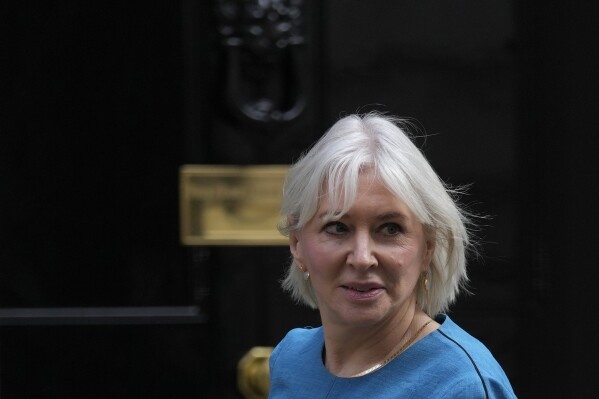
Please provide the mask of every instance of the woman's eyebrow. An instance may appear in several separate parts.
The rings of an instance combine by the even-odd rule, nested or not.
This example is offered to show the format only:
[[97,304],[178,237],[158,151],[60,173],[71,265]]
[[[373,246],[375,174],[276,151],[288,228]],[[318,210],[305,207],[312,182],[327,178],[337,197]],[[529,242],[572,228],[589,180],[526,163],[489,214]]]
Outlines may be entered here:
[[[405,221],[409,219],[405,214],[400,212],[394,211],[385,212],[376,216],[377,220],[385,221],[389,220],[400,219],[401,221]],[[318,218],[323,219],[335,219],[341,214],[341,210],[339,210],[332,213],[332,214],[328,211],[324,211],[318,214]],[[351,217],[351,212],[349,212],[344,215]]]
[[393,211],[391,212],[386,212],[379,215],[376,218],[383,221],[394,219],[399,219],[403,221],[407,220],[408,218],[404,213],[398,212]]
[[324,211],[317,215],[319,219],[333,219],[339,217],[339,214],[340,216],[342,212],[341,210],[337,210],[331,213],[330,211]]

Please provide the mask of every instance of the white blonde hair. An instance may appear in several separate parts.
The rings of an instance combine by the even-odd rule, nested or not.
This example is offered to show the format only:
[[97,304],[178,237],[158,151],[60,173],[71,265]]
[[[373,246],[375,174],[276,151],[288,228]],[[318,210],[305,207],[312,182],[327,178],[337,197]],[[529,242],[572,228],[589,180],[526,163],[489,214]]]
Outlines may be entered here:
[[[355,199],[360,171],[370,167],[391,192],[400,197],[422,224],[428,239],[434,240],[435,247],[428,273],[430,288],[426,291],[421,284],[417,284],[417,302],[421,309],[431,317],[448,309],[467,282],[466,263],[466,251],[469,246],[469,235],[466,226],[469,220],[453,198],[462,191],[450,188],[443,183],[409,135],[407,121],[374,113],[363,115],[349,115],[336,122],[320,140],[291,167],[284,185],[279,230],[285,235],[302,228],[317,212],[319,200],[324,193],[329,195],[331,207],[330,214],[340,211],[335,205],[341,205],[341,215],[349,211]],[[292,260],[283,283],[283,288],[291,293],[292,299],[316,309],[318,304],[310,283],[305,281],[298,265]]]

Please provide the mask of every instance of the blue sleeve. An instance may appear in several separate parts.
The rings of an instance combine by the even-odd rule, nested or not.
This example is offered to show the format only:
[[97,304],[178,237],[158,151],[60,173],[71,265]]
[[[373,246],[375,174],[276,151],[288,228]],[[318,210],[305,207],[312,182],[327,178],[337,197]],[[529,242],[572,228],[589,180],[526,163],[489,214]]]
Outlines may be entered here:
[[517,398],[509,382],[504,383],[496,379],[489,379],[485,382],[487,383],[487,387],[489,391],[489,399],[515,399]]
[[269,358],[269,367],[270,373],[272,376],[274,366],[275,366],[277,360],[282,349],[281,349],[283,341],[281,341],[273,350]]
[[491,380],[485,379],[485,384],[483,385],[480,380],[475,380],[471,378],[465,378],[456,381],[453,385],[449,386],[443,393],[441,397],[449,399],[517,399],[510,386],[506,386],[499,381],[493,379]]

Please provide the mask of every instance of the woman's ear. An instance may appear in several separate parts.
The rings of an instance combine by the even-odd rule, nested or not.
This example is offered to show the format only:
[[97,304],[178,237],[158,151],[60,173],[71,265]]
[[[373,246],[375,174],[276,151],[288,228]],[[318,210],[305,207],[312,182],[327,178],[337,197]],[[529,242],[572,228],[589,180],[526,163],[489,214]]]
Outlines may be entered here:
[[298,259],[299,255],[300,239],[299,235],[297,231],[291,231],[289,235],[289,239],[290,251],[292,255],[295,259]]
[[436,245],[436,240],[433,238],[431,238],[426,240],[426,245],[423,264],[423,271],[427,271],[432,260]]

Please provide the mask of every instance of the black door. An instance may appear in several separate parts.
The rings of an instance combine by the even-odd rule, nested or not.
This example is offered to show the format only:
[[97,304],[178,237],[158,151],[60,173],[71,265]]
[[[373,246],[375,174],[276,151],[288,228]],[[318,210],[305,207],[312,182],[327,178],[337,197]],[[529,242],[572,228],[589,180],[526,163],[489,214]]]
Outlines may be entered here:
[[[282,2],[289,6],[278,18],[269,15],[275,8],[243,7],[241,2],[217,2],[213,41],[199,40],[192,55],[189,79],[195,97],[190,101],[187,135],[194,144],[187,147],[193,164],[285,164],[293,161],[342,114],[375,110],[418,119],[414,122],[421,128],[419,142],[443,178],[453,185],[474,184],[464,200],[475,213],[493,216],[478,233],[485,259],[471,259],[472,295],[460,298],[451,316],[490,346],[507,371],[517,390],[522,376],[519,361],[520,304],[523,296],[521,285],[525,270],[517,262],[517,177],[518,173],[517,102],[518,69],[514,45],[516,38],[514,10],[508,2],[493,3],[493,7],[481,7],[475,2],[453,4],[378,1],[328,1]],[[279,284],[290,255],[285,247],[204,247],[195,249],[203,263],[198,270],[209,270],[211,317],[217,374],[230,398],[235,396],[237,362],[251,347],[275,345],[290,328],[318,323],[317,314],[292,304],[282,293]],[[201,32],[210,22],[188,24],[190,37],[201,38]],[[303,104],[302,112],[287,120],[272,115],[288,115],[296,104]]]
[[[553,9],[538,15],[534,2],[460,2],[360,0],[202,1],[183,0],[152,4],[136,1],[116,5],[85,2],[17,2],[5,16],[7,56],[0,153],[0,398],[56,398],[155,397],[241,398],[237,385],[237,362],[254,346],[274,346],[291,327],[318,324],[318,313],[294,305],[278,287],[290,254],[284,246],[183,246],[179,234],[179,169],[184,164],[221,165],[290,164],[342,114],[375,110],[416,119],[423,135],[417,139],[441,177],[452,185],[473,184],[464,200],[475,213],[489,216],[478,231],[483,257],[471,260],[471,296],[460,297],[451,316],[490,347],[505,369],[517,393],[551,392],[551,377],[560,373],[535,352],[556,333],[538,341],[530,320],[547,329],[552,295],[560,291],[549,258],[558,239],[536,234],[533,221],[548,229],[552,202],[536,202],[553,189],[544,177],[544,165],[561,146],[558,139],[536,146],[548,126],[521,110],[523,105],[539,112],[559,108],[543,85],[548,82],[574,104],[588,104],[559,85],[571,82],[542,63],[547,56],[567,71],[573,65],[554,55],[551,43],[566,51],[576,34],[545,36],[563,12]],[[571,16],[583,11],[564,6]],[[576,155],[579,149],[568,147],[565,154]]]

